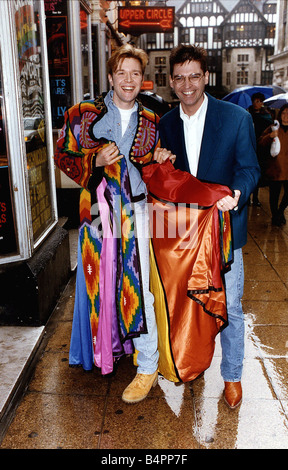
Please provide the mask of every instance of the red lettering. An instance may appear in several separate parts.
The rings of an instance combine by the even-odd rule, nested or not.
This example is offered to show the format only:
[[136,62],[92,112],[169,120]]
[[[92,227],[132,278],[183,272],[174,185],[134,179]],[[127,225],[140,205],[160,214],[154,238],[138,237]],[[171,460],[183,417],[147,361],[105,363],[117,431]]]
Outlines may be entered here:
[[135,10],[135,19],[139,20],[143,20],[144,18],[144,11],[142,10]]
[[144,16],[145,16],[144,10],[138,9],[121,9],[120,12],[120,16],[119,14],[121,21],[122,19],[127,20],[134,20],[132,19],[139,20],[144,20]]
[[167,7],[159,8],[155,7],[131,8],[120,7],[118,11],[119,11],[119,26],[125,28],[132,29],[138,26],[142,28],[152,26],[153,28],[157,27],[159,31],[164,30],[170,29],[173,27],[174,13],[174,8],[165,8]]
[[168,19],[172,20],[173,18],[173,9],[169,8],[163,9],[165,8],[159,8],[155,9],[147,9],[146,12],[146,18],[150,20]]
[[51,2],[53,3],[49,2],[49,3],[45,1],[44,6],[45,4],[45,11],[53,11],[55,10],[55,6],[54,3],[56,2]]

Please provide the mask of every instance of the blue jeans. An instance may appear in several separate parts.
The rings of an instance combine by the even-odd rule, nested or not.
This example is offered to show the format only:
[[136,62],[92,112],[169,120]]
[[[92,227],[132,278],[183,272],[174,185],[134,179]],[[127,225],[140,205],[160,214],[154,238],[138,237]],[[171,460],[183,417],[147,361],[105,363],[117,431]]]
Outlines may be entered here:
[[158,360],[159,356],[158,349],[158,338],[156,321],[154,307],[154,297],[149,288],[149,274],[150,270],[149,249],[150,240],[149,235],[149,222],[148,207],[145,200],[134,204],[138,245],[142,278],[145,310],[148,333],[146,334],[142,334],[137,338],[133,339],[134,348],[138,351],[137,360],[137,372],[143,374],[152,374],[158,369]]
[[222,355],[221,370],[221,374],[225,382],[237,382],[241,380],[243,366],[244,352],[244,318],[241,301],[243,295],[244,285],[244,269],[243,264],[242,249],[234,250],[234,260],[231,266],[231,270],[225,274],[226,294],[228,318],[228,326],[220,333],[221,337]]

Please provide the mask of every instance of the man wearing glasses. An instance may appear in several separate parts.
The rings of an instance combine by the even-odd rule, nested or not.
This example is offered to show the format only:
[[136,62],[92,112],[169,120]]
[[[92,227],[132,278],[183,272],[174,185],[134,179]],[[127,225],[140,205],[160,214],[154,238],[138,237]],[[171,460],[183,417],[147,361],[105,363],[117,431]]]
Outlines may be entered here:
[[170,61],[170,85],[180,101],[179,105],[160,119],[160,132],[161,146],[166,148],[176,155],[175,168],[189,172],[202,181],[227,185],[233,192],[233,196],[226,196],[217,202],[218,210],[231,212],[233,242],[233,262],[229,271],[225,273],[225,279],[228,321],[228,325],[221,333],[222,358],[221,371],[225,386],[224,397],[226,403],[232,410],[241,404],[242,396],[241,380],[244,354],[244,321],[241,300],[243,293],[244,279],[242,249],[247,240],[247,201],[257,184],[260,173],[255,150],[256,144],[252,119],[248,112],[236,105],[218,100],[204,92],[209,79],[205,50],[191,45],[181,45],[171,50]]

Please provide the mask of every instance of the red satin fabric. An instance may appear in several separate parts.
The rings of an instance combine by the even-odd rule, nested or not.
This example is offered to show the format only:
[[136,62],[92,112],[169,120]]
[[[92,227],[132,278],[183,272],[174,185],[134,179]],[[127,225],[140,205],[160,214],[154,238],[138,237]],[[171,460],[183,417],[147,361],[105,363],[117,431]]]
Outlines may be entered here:
[[161,164],[155,163],[145,166],[142,170],[142,176],[147,186],[149,192],[167,201],[182,203],[195,203],[201,206],[210,206],[216,203],[221,198],[232,194],[231,190],[226,186],[213,183],[203,183],[192,175],[187,172],[175,169],[168,159],[165,163]]
[[[153,164],[143,168],[143,177],[149,192],[148,200],[150,204],[150,220],[154,252],[159,273],[166,297],[167,311],[162,314],[168,316],[169,334],[172,356],[179,378],[184,382],[192,380],[210,365],[214,351],[216,334],[227,324],[225,292],[221,276],[222,264],[219,239],[219,226],[218,211],[215,205],[217,200],[231,193],[230,189],[222,185],[208,184],[201,182],[188,173],[178,170],[168,161],[161,165]],[[161,372],[165,377],[165,368]]]

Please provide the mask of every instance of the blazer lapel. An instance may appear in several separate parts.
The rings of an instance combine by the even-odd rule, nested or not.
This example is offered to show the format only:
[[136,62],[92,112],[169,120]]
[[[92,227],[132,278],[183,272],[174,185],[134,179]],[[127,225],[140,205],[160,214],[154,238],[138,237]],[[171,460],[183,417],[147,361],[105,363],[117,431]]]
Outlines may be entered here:
[[220,116],[218,112],[217,99],[214,98],[207,94],[208,98],[208,104],[204,128],[201,147],[198,168],[197,174],[197,178],[201,179],[205,179],[205,177],[208,172],[214,156],[217,152],[219,141],[219,131],[221,127],[221,120]]
[[[189,166],[185,142],[184,131],[183,122],[180,116],[180,109],[178,106],[177,114],[177,118],[175,121],[175,125],[173,129],[173,132],[177,141],[177,146],[179,150],[179,154],[183,157],[181,162],[177,161],[177,157],[176,159],[174,167],[180,169],[184,171],[190,172],[190,168]],[[181,163],[178,167],[177,163]]]

